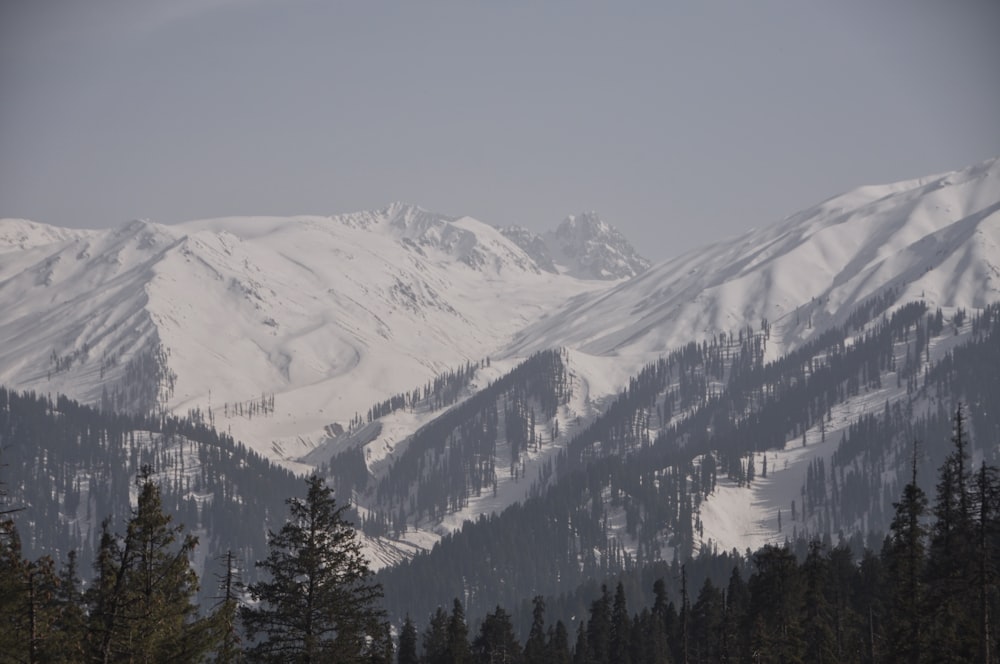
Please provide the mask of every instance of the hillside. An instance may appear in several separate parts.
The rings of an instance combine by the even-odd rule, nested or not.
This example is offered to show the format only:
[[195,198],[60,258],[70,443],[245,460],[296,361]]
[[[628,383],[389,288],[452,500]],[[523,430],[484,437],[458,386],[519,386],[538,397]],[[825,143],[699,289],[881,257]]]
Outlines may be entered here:
[[861,187],[804,210],[774,225],[661,262],[635,278],[606,291],[577,299],[524,330],[508,352],[517,355],[555,346],[565,346],[589,353],[642,362],[679,346],[768,321],[771,331],[770,358],[795,348],[845,320],[860,304],[892,287],[900,303],[922,299],[932,307],[974,309],[1000,299],[1000,160],[993,159],[956,172],[888,185]]
[[[298,471],[319,469],[355,511],[367,554],[381,571],[391,611],[426,611],[458,595],[474,613],[607,576],[704,552],[743,550],[789,539],[884,532],[907,473],[915,439],[921,441],[920,478],[932,478],[943,456],[952,414],[960,403],[967,405],[974,463],[998,461],[997,362],[1000,290],[1000,165],[994,160],[955,173],[845,193],[767,228],[652,267],[625,281],[578,280],[549,241],[402,206],[338,217],[216,219],[169,227],[138,221],[107,232],[57,230],[24,221],[3,221],[0,299],[8,304],[0,321],[0,374],[12,389],[71,394],[106,410],[188,413],[186,428],[247,441],[253,451]],[[152,448],[170,471],[177,504],[218,547],[206,485],[187,486],[194,444],[162,437],[162,418],[135,425],[135,443],[119,444],[114,482],[95,482],[83,464],[61,472],[55,459],[25,455],[23,473],[55,482],[74,504],[63,511],[50,495],[34,497],[61,531],[38,536],[38,550],[87,537],[102,506],[124,514],[121,478],[136,471],[139,449]],[[585,238],[608,228],[587,219],[571,225]],[[241,504],[245,481],[228,490],[218,505]],[[225,458],[247,454],[229,441]],[[533,562],[524,562],[523,541],[531,541]],[[65,433],[69,445],[92,435]],[[117,441],[128,432],[115,423]]]
[[418,385],[453,366],[483,358],[505,344],[518,330],[573,295],[605,287],[605,281],[582,280],[541,270],[527,254],[493,228],[470,218],[450,218],[398,204],[376,211],[328,217],[215,219],[168,226],[138,220],[108,231],[73,231],[13,220],[0,221],[3,257],[0,279],[0,383],[18,388],[66,394],[87,403],[134,412],[200,412],[207,420],[269,456],[290,461],[309,451],[327,425],[342,424],[389,394]]

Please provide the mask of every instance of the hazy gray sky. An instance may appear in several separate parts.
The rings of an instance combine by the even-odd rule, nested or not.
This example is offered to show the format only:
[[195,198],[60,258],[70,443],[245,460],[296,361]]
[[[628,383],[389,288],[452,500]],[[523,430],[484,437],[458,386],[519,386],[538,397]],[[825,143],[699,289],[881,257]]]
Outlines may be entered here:
[[856,185],[892,181],[960,168],[1000,153],[1000,2],[971,0],[608,2],[338,2],[330,0],[85,0],[0,0],[0,213],[66,226],[103,227],[141,216],[163,222],[236,214],[333,214],[406,201],[436,211],[544,230],[571,213],[594,209],[617,226],[654,260],[775,220]]

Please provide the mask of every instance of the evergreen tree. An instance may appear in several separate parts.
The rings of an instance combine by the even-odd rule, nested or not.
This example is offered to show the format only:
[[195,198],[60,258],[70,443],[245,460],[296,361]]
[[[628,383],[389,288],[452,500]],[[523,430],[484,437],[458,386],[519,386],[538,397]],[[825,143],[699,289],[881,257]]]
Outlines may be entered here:
[[587,627],[586,621],[581,620],[578,626],[572,660],[573,664],[593,664],[594,660],[591,653],[588,640]]
[[890,536],[887,540],[887,551],[883,557],[886,561],[889,597],[888,653],[895,661],[916,663],[923,660],[923,644],[925,636],[923,628],[923,604],[925,597],[924,571],[926,547],[926,530],[923,521],[927,505],[926,496],[916,483],[917,457],[915,448],[911,468],[911,481],[905,486],[901,502],[894,503],[895,515],[890,526]]
[[[33,663],[60,660],[60,652],[55,648],[58,625],[59,613],[56,597],[58,590],[58,581],[51,558],[46,556],[34,561],[24,560],[21,556],[21,544],[13,522],[5,521],[0,524],[0,661],[23,662]],[[73,661],[72,655],[78,650],[77,644],[66,644],[69,648],[67,661]]]
[[432,616],[423,637],[423,645],[424,655],[422,661],[426,664],[448,664],[448,614],[439,606]]
[[216,632],[216,640],[217,644],[214,661],[218,664],[237,664],[243,660],[241,640],[238,628],[239,608],[239,593],[242,588],[236,558],[232,551],[228,551],[222,561],[225,566],[225,571],[217,577],[220,593],[212,614],[213,627]]
[[746,630],[747,614],[749,607],[749,592],[738,567],[733,567],[725,594],[725,603],[720,661],[725,662],[739,662],[745,659],[744,654],[748,651]]
[[104,522],[95,569],[97,577],[87,594],[91,659],[102,662],[123,661],[138,662],[195,661],[212,646],[208,621],[197,619],[197,606],[193,603],[198,587],[197,577],[191,566],[190,557],[197,543],[195,536],[187,534],[177,543],[184,527],[171,525],[172,518],[164,512],[159,487],[152,481],[150,468],[145,467],[140,475],[137,506],[122,538],[112,536],[108,521]]
[[976,496],[977,522],[976,555],[977,561],[975,582],[979,592],[978,620],[979,634],[979,655],[981,662],[994,662],[996,649],[994,643],[996,636],[992,618],[997,607],[998,551],[1000,532],[1000,478],[997,467],[987,467],[984,461],[976,478]]
[[858,567],[858,590],[856,602],[862,623],[862,662],[874,663],[883,661],[888,653],[885,624],[887,609],[883,598],[887,595],[885,567],[881,558],[870,550],[866,550]]
[[268,662],[362,662],[385,649],[384,615],[378,604],[382,594],[381,587],[371,580],[372,573],[362,554],[356,531],[343,517],[348,505],[338,506],[324,480],[315,475],[307,479],[307,497],[288,499],[289,519],[278,533],[269,532],[269,556],[257,565],[271,577],[247,587],[255,604],[243,607],[242,616],[249,637],[257,640],[247,653],[252,660]]
[[465,618],[464,609],[460,600],[456,598],[453,601],[453,608],[447,624],[447,664],[465,664],[470,660],[469,651],[468,627]]
[[610,638],[609,647],[610,661],[622,664],[631,664],[631,622],[628,612],[626,598],[623,585],[620,581],[617,586],[612,608]]
[[800,571],[793,553],[787,547],[781,548],[771,545],[766,545],[752,556],[756,570],[749,580],[748,586],[750,594],[750,613],[753,617],[752,644],[762,661],[802,662],[804,650],[801,621],[803,601],[803,591]]
[[702,664],[707,664],[721,661],[721,635],[723,631],[724,598],[722,593],[707,576],[691,611],[692,625],[690,654],[690,661]]
[[539,595],[533,598],[532,622],[524,649],[524,658],[525,664],[546,664],[549,660],[548,646],[546,642],[545,626],[544,621],[545,603],[543,597]]
[[645,631],[649,644],[648,661],[660,663],[670,661],[670,645],[668,639],[668,625],[671,606],[667,597],[665,581],[660,577],[653,584],[654,601],[649,618],[649,624]]
[[81,584],[77,568],[77,550],[71,550],[59,574],[55,598],[57,604],[58,616],[52,636],[51,651],[59,654],[59,659],[66,664],[72,664],[85,661],[86,653],[86,620],[83,596],[80,588]]
[[501,607],[497,606],[494,612],[487,614],[481,626],[480,631],[473,643],[472,650],[474,661],[480,664],[520,664],[522,657],[520,645],[517,640],[509,616]]
[[851,547],[842,542],[828,553],[828,576],[826,593],[829,599],[835,643],[835,654],[838,662],[855,660],[864,650],[861,634],[862,621],[856,604],[859,595],[858,590],[860,583],[860,567],[856,564]]
[[590,660],[599,663],[609,662],[611,633],[611,599],[606,586],[602,585],[600,598],[592,602],[590,612],[590,619],[587,624],[587,638]]
[[547,636],[547,650],[548,656],[546,661],[550,664],[570,664],[572,660],[568,639],[568,633],[565,624],[559,619],[554,627],[550,627]]
[[12,521],[7,518],[0,523],[0,652],[6,653],[14,661],[28,661],[28,645],[31,641],[30,630],[26,630],[22,620],[25,614],[24,587],[23,581],[26,570],[26,562],[22,559],[20,538]]
[[927,641],[930,660],[936,662],[969,661],[976,656],[976,644],[970,645],[964,635],[977,632],[977,625],[975,603],[967,601],[970,594],[978,595],[974,583],[975,556],[973,550],[976,541],[969,491],[968,455],[963,412],[959,406],[954,419],[953,450],[940,469],[934,508],[935,519],[932,530],[926,571],[928,575],[927,602],[930,631]]
[[803,632],[805,643],[805,661],[817,664],[835,664],[842,661],[837,655],[836,639],[834,631],[832,611],[826,593],[828,586],[828,561],[823,552],[823,547],[819,540],[814,540],[809,543],[809,552],[803,565],[805,619],[803,623]]
[[397,653],[397,664],[418,664],[419,660],[417,652],[417,630],[409,615],[407,615],[402,626],[399,639]]

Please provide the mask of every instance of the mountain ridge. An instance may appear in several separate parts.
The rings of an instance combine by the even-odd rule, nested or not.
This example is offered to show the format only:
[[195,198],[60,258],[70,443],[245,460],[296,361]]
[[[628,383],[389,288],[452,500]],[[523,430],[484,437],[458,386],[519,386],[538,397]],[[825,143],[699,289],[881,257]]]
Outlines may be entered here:
[[[249,442],[256,452],[300,472],[321,471],[357,509],[368,555],[382,568],[413,558],[413,566],[383,572],[388,586],[432,603],[466,593],[490,607],[500,592],[511,602],[561,578],[587,577],[692,553],[780,542],[782,537],[884,529],[914,437],[947,442],[948,411],[966,399],[979,462],[998,458],[989,437],[1000,425],[989,407],[997,393],[995,367],[1000,243],[1000,166],[992,160],[961,171],[841,194],[768,227],[662,263],[626,281],[581,280],[544,270],[510,237],[469,217],[444,217],[403,204],[341,217],[223,218],[170,227],[135,220],[106,233],[54,234],[49,245],[30,238],[46,229],[16,221],[0,272],[1,339],[0,382],[20,372],[45,387],[61,383],[111,391],[108,410],[137,399],[189,409],[193,419]],[[523,550],[509,545],[527,526],[549,567],[522,568]],[[419,586],[460,568],[450,588]],[[925,475],[941,454],[941,444],[928,447]],[[535,307],[511,321],[510,302]],[[206,395],[187,394],[196,380],[210,387]],[[472,542],[495,547],[467,555]]]
[[903,286],[900,302],[916,299],[925,290],[931,306],[979,307],[1000,297],[1000,219],[1000,161],[992,159],[959,171],[890,185],[863,187],[834,197],[774,224],[661,262],[634,279],[589,298],[579,299],[525,330],[509,351],[517,356],[557,343],[598,355],[648,355],[767,319],[776,328],[775,350],[799,344],[847,316],[854,307],[888,286]]
[[[8,352],[0,351],[0,382],[23,388],[65,393],[84,402],[145,411],[155,407],[181,413],[191,410],[229,412],[228,406],[277,393],[277,407],[264,418],[227,417],[217,423],[266,454],[291,460],[307,452],[327,425],[347,420],[390,393],[420,384],[457,363],[485,358],[526,323],[571,295],[605,287],[605,283],[542,271],[525,252],[492,227],[468,217],[448,217],[403,204],[393,204],[379,210],[332,216],[218,218],[166,226],[138,219],[104,231],[60,231],[29,222],[0,221],[0,237],[12,238],[0,281],[0,335]],[[165,359],[155,388],[137,392],[134,384],[113,388],[114,379],[123,380],[128,363],[140,356]]]

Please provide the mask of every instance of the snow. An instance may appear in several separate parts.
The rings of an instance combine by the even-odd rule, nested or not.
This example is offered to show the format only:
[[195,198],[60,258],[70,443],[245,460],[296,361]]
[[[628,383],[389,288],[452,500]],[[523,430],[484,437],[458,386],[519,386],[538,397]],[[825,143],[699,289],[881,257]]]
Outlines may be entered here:
[[[863,416],[882,412],[887,404],[906,397],[906,385],[897,387],[895,371],[882,374],[882,388],[866,391],[831,408],[830,420],[825,423],[825,435],[819,423],[806,432],[806,445],[802,446],[801,437],[787,440],[784,450],[767,450],[768,473],[766,478],[761,476],[763,452],[754,457],[758,475],[751,485],[740,487],[733,481],[720,475],[716,489],[701,506],[700,515],[704,529],[700,545],[717,547],[721,551],[750,549],[755,550],[768,543],[779,544],[794,537],[793,533],[815,532],[816,522],[802,516],[801,491],[809,464],[818,459],[825,459],[827,468],[832,468],[831,457],[849,426]],[[941,335],[930,340],[930,361],[922,364],[929,366],[939,361],[956,347],[968,341],[971,334],[971,323],[967,320],[957,335],[947,322]],[[896,363],[899,368],[904,366],[908,342],[897,342],[895,346]],[[791,517],[791,501],[797,503],[798,519],[793,521]],[[954,314],[954,309],[943,311],[946,321]],[[781,531],[778,526],[778,511],[782,514]],[[929,401],[925,401],[925,410],[933,407]],[[864,524],[854,524],[864,531]]]
[[[247,217],[204,220],[169,227],[136,220],[116,229],[76,234],[18,221],[0,220],[0,237],[14,237],[29,250],[2,254],[0,312],[0,382],[22,389],[66,393],[85,402],[98,403],[103,385],[121,371],[128,359],[157,340],[166,350],[177,382],[166,406],[182,414],[193,408],[211,414],[215,425],[268,456],[294,460],[319,443],[325,425],[346,421],[395,392],[410,390],[450,367],[484,358],[506,344],[515,332],[573,295],[605,287],[604,283],[540,272],[527,255],[494,228],[470,218],[455,220],[397,203],[380,211],[331,217]],[[274,394],[275,412],[251,417],[233,414],[233,406]],[[78,354],[68,371],[53,371],[52,355]],[[105,353],[121,357],[107,377],[98,369]]]
[[[847,192],[765,228],[663,262],[630,279],[610,282],[541,270],[531,256],[498,230],[470,217],[448,217],[397,202],[379,210],[333,216],[235,217],[195,221],[169,226],[136,220],[110,230],[78,231],[13,219],[0,219],[0,383],[16,388],[67,394],[90,404],[99,402],[103,385],[121,378],[128,360],[160,343],[176,379],[165,405],[179,415],[196,408],[220,429],[297,472],[304,472],[357,442],[362,433],[330,439],[325,427],[342,424],[395,393],[414,390],[441,372],[490,356],[492,365],[479,371],[474,388],[498,377],[536,350],[565,347],[573,383],[573,399],[558,412],[560,438],[548,441],[548,423],[538,423],[546,443],[524,455],[523,473],[511,477],[500,461],[496,494],[489,490],[439,523],[423,523],[400,541],[367,540],[368,551],[383,565],[426,548],[467,519],[500,510],[526,496],[541,467],[613,400],[642,366],[688,343],[770,321],[769,359],[776,358],[844,320],[859,304],[891,287],[899,289],[899,304],[919,298],[951,315],[959,306],[971,310],[1000,299],[1000,161],[991,160],[957,172]],[[705,544],[738,549],[784,538],[794,526],[787,508],[799,494],[805,467],[818,455],[828,456],[851,419],[896,397],[895,380],[883,380],[888,387],[835,408],[823,443],[818,429],[768,456],[769,475],[741,488],[722,481],[701,508]],[[437,414],[401,410],[381,419],[379,434],[364,445],[371,472],[380,475],[407,444],[408,435]],[[249,405],[274,396],[274,412],[249,412]],[[931,347],[936,354],[959,342],[942,338]],[[777,533],[777,509],[783,512],[783,533]],[[53,354],[70,365],[58,370]]]
[[768,356],[776,358],[843,320],[861,303],[891,286],[901,289],[900,302],[921,298],[931,306],[976,308],[1000,298],[1000,161],[993,159],[964,170],[930,178],[852,191],[798,213],[777,224],[670,259],[609,290],[568,301],[564,307],[524,330],[507,352],[516,356],[552,346],[566,346],[591,354],[643,361],[688,343],[750,325],[757,328],[764,317],[773,325]]

